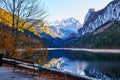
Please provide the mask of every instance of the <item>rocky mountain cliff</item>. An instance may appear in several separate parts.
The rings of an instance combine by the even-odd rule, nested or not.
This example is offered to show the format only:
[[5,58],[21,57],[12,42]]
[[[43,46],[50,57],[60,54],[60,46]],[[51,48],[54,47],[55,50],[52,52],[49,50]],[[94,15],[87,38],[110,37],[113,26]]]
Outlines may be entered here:
[[115,0],[113,1],[107,5],[104,9],[97,11],[96,12],[94,8],[90,9],[89,10],[84,21],[85,21],[83,27],[79,29],[79,35],[83,35],[87,33],[92,32],[97,28],[101,26],[109,21],[116,21],[114,20],[119,21],[120,21],[120,0]]

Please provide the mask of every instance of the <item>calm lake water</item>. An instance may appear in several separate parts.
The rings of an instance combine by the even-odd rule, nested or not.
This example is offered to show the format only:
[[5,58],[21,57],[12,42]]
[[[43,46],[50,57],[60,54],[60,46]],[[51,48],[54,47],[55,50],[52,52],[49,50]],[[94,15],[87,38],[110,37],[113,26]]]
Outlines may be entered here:
[[[75,58],[76,55],[71,57],[73,57],[72,59],[70,56],[71,55],[74,55],[72,54],[70,54],[69,53],[70,52],[62,51],[51,51],[49,52],[49,56],[52,60],[52,58],[58,58],[58,61],[57,62],[53,64],[53,66],[57,66],[60,70],[66,71],[74,74],[87,76],[92,77],[97,79],[106,80],[120,80],[120,62],[118,61],[116,61],[116,58],[114,61],[114,58],[118,57],[117,55],[113,54],[113,57],[111,53],[110,56],[110,57],[109,56],[109,53],[108,55],[100,54],[99,57],[97,56],[98,59],[100,57],[101,60],[103,56],[103,60],[99,61],[94,60],[90,61],[85,59],[87,58],[81,60],[79,60],[77,56],[77,58]],[[88,58],[91,57],[92,54],[91,53],[90,53],[83,54],[85,55],[83,56]],[[105,60],[104,62],[104,58],[106,58],[106,55],[108,59],[109,57],[110,59],[110,62],[109,60]],[[93,58],[96,57],[95,55]],[[65,55],[68,54],[70,55],[69,55]],[[77,53],[79,53],[78,51]],[[89,54],[89,56],[87,55]],[[80,54],[79,56],[81,56]],[[113,62],[112,60],[113,59]]]
[[120,79],[120,63],[118,62],[93,62],[95,61],[89,62],[85,61],[71,60],[67,58],[63,57],[64,58],[59,58],[58,62],[53,65],[55,65],[61,70],[69,72],[75,74],[83,75],[99,79],[112,80],[112,79],[115,80]]
[[[86,68],[84,70],[86,75],[89,76],[90,76],[104,80],[102,79],[110,80],[108,79],[112,80],[111,79],[115,80],[119,79],[120,80],[120,63],[118,62],[86,62],[87,64]],[[80,65],[85,65],[83,64],[82,64]]]

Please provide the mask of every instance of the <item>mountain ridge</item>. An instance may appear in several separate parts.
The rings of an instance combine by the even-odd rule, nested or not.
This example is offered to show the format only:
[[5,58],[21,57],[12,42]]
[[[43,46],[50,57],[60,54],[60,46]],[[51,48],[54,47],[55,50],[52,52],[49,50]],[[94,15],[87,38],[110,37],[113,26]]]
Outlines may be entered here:
[[120,21],[120,1],[119,0],[115,0],[111,2],[110,2],[106,7],[102,9],[97,11],[93,11],[90,15],[87,15],[91,12],[89,10],[86,16],[85,21],[82,28],[79,29],[79,34],[80,36],[85,34],[88,33],[92,32],[93,31],[97,28],[101,26],[107,22],[113,20],[115,20]]

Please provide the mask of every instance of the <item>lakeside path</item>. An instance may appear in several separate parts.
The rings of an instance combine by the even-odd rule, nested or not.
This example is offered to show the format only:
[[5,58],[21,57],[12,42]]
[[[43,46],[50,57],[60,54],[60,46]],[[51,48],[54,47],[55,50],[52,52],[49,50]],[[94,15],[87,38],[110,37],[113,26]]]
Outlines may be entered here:
[[19,71],[21,70],[17,69],[14,71],[13,70],[13,66],[7,65],[8,64],[3,64],[2,68],[1,66],[0,69],[0,80],[46,80],[38,76],[34,76],[30,75],[33,73],[26,70]]
[[[46,50],[52,51],[57,50],[61,50],[74,51],[83,51],[95,53],[107,53],[120,54],[120,49],[94,49],[80,48],[34,48],[32,49],[37,51]],[[18,49],[15,51],[25,51],[25,49]]]

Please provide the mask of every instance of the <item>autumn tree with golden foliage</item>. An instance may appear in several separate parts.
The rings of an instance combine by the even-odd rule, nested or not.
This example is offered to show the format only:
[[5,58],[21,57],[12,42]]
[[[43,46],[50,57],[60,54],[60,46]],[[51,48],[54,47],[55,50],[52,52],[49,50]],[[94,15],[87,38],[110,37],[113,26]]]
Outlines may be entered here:
[[[40,3],[39,0],[33,1],[35,0],[1,0],[0,3],[0,8],[1,8],[5,10],[7,10],[5,11],[4,10],[1,17],[0,15],[0,21],[2,24],[10,26],[14,28],[13,30],[12,28],[12,34],[11,32],[9,33],[3,34],[5,33],[1,31],[1,34],[0,35],[9,35],[12,37],[4,37],[6,38],[2,37],[0,38],[1,40],[0,44],[5,46],[1,46],[1,48],[4,48],[6,50],[8,46],[8,50],[9,48],[11,53],[12,51],[12,57],[15,58],[25,58],[27,56],[36,56],[33,53],[37,51],[31,49],[34,48],[41,48],[42,46],[40,42],[41,41],[36,41],[35,43],[35,39],[30,38],[32,37],[28,37],[25,35],[21,33],[24,33],[24,29],[30,30],[31,31],[35,33],[33,34],[40,35],[34,30],[36,29],[32,28],[39,24],[40,26],[37,27],[44,27],[42,25],[44,23],[40,24],[42,21],[46,16],[46,11]],[[40,57],[38,58],[40,59],[35,58],[38,59],[34,61],[40,61],[39,59],[44,62],[47,55],[47,51],[43,51],[39,53],[42,54],[43,52],[43,55],[40,55],[36,54]],[[25,49],[25,52],[24,53],[28,53],[27,55],[25,54],[24,55],[22,51],[21,53],[16,51],[16,49],[18,49],[21,48]],[[30,20],[28,19],[33,19],[31,23],[27,23],[26,20]],[[40,58],[41,57],[40,56],[44,56],[42,57]],[[6,11],[9,11],[7,12]],[[8,17],[5,17],[6,16]],[[22,32],[19,32],[20,31]],[[9,39],[10,38],[12,39]],[[23,56],[20,56],[21,55]]]
[[[45,61],[47,57],[47,52],[48,54],[47,50],[41,51],[36,51],[35,48],[41,48],[43,47],[40,41],[32,38],[31,37],[27,37],[23,32],[19,32],[21,33],[21,36],[18,36],[16,41],[19,41],[15,43],[15,41],[14,43],[15,39],[14,36],[13,36],[11,31],[6,30],[5,25],[2,26],[1,24],[0,31],[0,50],[5,50],[6,52],[5,57],[9,58],[20,59],[25,59],[39,63],[42,63],[42,65]],[[16,51],[18,48],[18,50],[21,49],[26,49],[23,51]],[[14,45],[15,44],[17,45]]]

